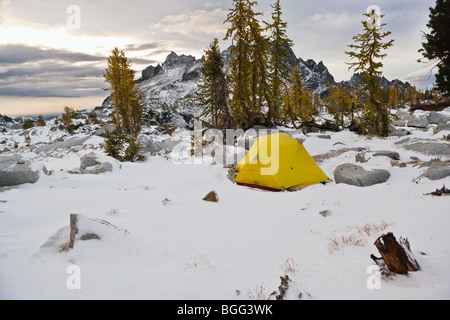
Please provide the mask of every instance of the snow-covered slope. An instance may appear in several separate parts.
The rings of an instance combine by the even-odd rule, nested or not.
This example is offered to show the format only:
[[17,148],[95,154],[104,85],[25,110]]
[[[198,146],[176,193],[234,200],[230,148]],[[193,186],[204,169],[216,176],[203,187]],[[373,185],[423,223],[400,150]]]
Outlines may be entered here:
[[[450,160],[450,154],[428,154],[404,147],[415,142],[438,143],[448,149],[449,142],[441,139],[450,134],[449,128],[437,132],[437,125],[430,125],[427,129],[407,128],[411,133],[407,138],[367,139],[350,132],[304,134],[285,128],[280,128],[295,137],[306,138],[304,145],[331,179],[336,167],[343,163],[355,163],[356,150],[365,150],[368,162],[360,165],[367,169],[388,170],[392,177],[385,183],[365,188],[333,183],[309,187],[297,192],[271,193],[238,186],[227,179],[227,170],[221,165],[212,165],[210,157],[200,164],[181,164],[163,152],[140,163],[119,163],[103,155],[103,139],[95,134],[99,126],[91,124],[83,126],[72,137],[50,121],[47,126],[26,131],[31,138],[30,146],[25,142],[23,130],[8,129],[6,133],[0,133],[0,141],[19,141],[19,147],[0,154],[4,156],[15,154],[32,163],[44,165],[51,174],[41,174],[38,183],[0,189],[0,299],[205,299],[245,300],[275,298],[269,295],[280,286],[280,276],[288,275],[292,281],[289,299],[305,298],[319,299],[449,299],[450,267],[449,198],[425,195],[450,183],[450,177],[434,181],[421,176],[428,168],[420,166],[437,157],[444,161]],[[374,279],[372,254],[379,255],[373,242],[387,231],[409,239],[413,253],[421,266],[421,271],[380,281],[380,288],[372,290],[366,284]],[[78,214],[107,221],[126,232],[109,231],[99,240],[77,241],[72,250],[41,248],[53,235],[53,240],[67,240],[70,214]],[[92,153],[113,165],[113,172],[96,175],[76,175],[82,156]],[[406,167],[392,166],[390,158],[373,156],[377,150],[397,151]],[[150,133],[149,137],[167,144],[184,132],[178,131],[172,136]],[[219,203],[204,202],[203,197],[214,189],[219,196]],[[99,117],[108,111],[98,109]],[[449,109],[442,114],[450,116]],[[417,116],[428,115],[418,111]]]

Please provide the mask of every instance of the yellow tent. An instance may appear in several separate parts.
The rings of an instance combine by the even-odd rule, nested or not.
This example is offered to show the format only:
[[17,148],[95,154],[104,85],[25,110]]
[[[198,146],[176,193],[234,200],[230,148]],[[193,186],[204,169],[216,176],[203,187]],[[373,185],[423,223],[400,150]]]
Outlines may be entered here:
[[284,133],[280,133],[264,137],[256,141],[244,159],[236,166],[237,176],[235,181],[237,184],[247,186],[276,191],[285,190],[295,190],[316,184],[329,182],[330,180],[308,153],[304,146],[295,139]]

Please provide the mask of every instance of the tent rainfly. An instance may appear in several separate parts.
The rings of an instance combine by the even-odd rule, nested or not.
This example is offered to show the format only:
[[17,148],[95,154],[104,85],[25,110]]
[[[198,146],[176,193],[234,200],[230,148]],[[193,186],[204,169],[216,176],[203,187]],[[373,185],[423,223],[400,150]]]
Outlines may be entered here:
[[320,183],[324,184],[331,181],[317,164],[307,151],[304,146],[295,139],[284,133],[280,133],[267,136],[256,141],[246,156],[236,167],[237,175],[235,181],[239,185],[268,190],[273,191],[297,190]]

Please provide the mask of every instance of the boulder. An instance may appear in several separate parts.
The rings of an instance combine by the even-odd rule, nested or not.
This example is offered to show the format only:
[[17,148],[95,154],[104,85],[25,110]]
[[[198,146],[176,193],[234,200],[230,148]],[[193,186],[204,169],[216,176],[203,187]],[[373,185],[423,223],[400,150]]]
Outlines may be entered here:
[[108,130],[111,134],[115,134],[117,132],[117,128],[115,124],[107,124],[96,131],[96,135],[98,136],[102,136],[106,134],[106,133]]
[[411,135],[411,132],[403,128],[399,128],[392,126],[390,128],[389,136],[395,137],[399,137]]
[[429,116],[428,115],[428,120],[430,124],[442,125],[447,123],[448,121],[447,117],[444,115],[437,112],[431,112]]
[[156,141],[150,138],[142,138],[140,142],[143,147],[143,151],[153,156],[163,152],[167,154],[171,153],[176,146],[183,142],[183,140],[181,139],[169,138],[162,141]]
[[450,123],[445,123],[447,124],[443,124],[439,125],[435,128],[433,133],[436,134],[442,131],[450,131]]
[[91,138],[92,137],[86,137],[80,138],[74,137],[68,139],[64,141],[62,141],[50,143],[46,145],[41,146],[37,149],[34,151],[37,153],[53,151],[58,149],[71,148],[77,146],[82,146],[87,140]]
[[381,156],[383,156],[391,158],[393,160],[400,160],[400,154],[398,152],[392,151],[378,151],[373,154],[374,157]]
[[378,170],[366,171],[363,167],[352,164],[346,163],[348,164],[343,164],[337,167],[334,173],[335,181],[337,185],[342,183],[355,186],[362,187],[366,187],[375,185],[383,183],[389,180],[390,176],[389,172],[385,170]]
[[97,159],[97,156],[93,153],[89,153],[81,158],[80,163],[81,161],[80,167],[81,169],[85,169],[100,164]]
[[419,128],[427,128],[430,124],[427,117],[426,116],[422,116],[417,118],[416,117],[409,120],[407,125],[408,127]]
[[113,167],[111,163],[107,162],[100,162],[97,157],[93,152],[82,157],[80,161],[80,173],[83,174],[93,174],[97,175],[102,173],[111,172],[113,171]]
[[403,147],[407,150],[414,151],[434,156],[450,156],[450,144],[448,143],[426,142],[417,142],[409,144],[408,144]]
[[16,186],[29,183],[36,183],[39,179],[39,171],[32,168],[30,164],[25,162],[24,160],[17,156],[8,156],[4,157],[0,157],[0,187],[7,187]]
[[423,175],[425,177],[433,181],[443,179],[450,175],[450,164],[445,162],[433,162],[429,168]]

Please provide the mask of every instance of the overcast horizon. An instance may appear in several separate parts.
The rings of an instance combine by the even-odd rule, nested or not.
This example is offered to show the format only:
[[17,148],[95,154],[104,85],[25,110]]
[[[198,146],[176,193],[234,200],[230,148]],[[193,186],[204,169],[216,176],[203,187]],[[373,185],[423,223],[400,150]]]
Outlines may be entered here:
[[[223,40],[228,26],[223,23],[232,4],[232,0],[189,1],[161,0],[137,0],[125,2],[114,0],[87,1],[43,0],[0,0],[0,99],[0,114],[13,115],[26,115],[60,113],[65,105],[79,109],[89,109],[100,105],[109,93],[104,91],[107,86],[102,77],[110,51],[116,46],[125,51],[139,76],[145,67],[163,62],[171,51],[200,58],[214,37],[219,38],[222,51],[232,43]],[[370,5],[377,5],[385,16],[382,22],[387,24],[383,30],[392,32],[390,39],[395,39],[394,47],[387,52],[388,56],[384,61],[383,75],[390,80],[397,79],[407,81],[421,89],[430,88],[434,79],[430,75],[431,66],[416,62],[422,56],[417,52],[421,47],[421,31],[427,31],[429,8],[435,6],[435,0],[367,1],[363,0],[327,1],[281,0],[283,18],[288,24],[288,35],[295,43],[293,50],[298,58],[322,61],[338,82],[350,79],[353,73],[348,70],[349,57],[344,53],[353,42],[352,37],[362,31],[363,14]],[[264,20],[271,21],[271,5],[275,0],[260,1],[257,10],[264,13]]]

